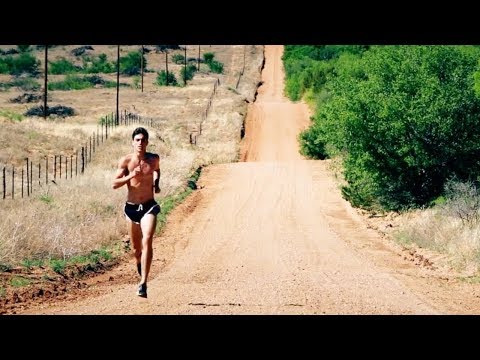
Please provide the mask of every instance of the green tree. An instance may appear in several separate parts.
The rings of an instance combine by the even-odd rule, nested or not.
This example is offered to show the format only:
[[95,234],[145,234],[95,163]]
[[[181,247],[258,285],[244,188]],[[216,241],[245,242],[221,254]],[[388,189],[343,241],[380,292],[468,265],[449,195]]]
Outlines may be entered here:
[[349,185],[344,188],[344,196],[359,206],[372,206],[376,200],[385,208],[392,209],[426,204],[441,193],[446,180],[454,175],[461,179],[476,178],[480,169],[480,102],[473,91],[473,75],[477,61],[475,54],[454,46],[379,46],[366,53],[360,61],[360,73],[338,71],[338,76],[328,84],[333,95],[327,105],[320,109],[315,118],[319,143],[332,144],[336,150],[344,154],[345,177]]

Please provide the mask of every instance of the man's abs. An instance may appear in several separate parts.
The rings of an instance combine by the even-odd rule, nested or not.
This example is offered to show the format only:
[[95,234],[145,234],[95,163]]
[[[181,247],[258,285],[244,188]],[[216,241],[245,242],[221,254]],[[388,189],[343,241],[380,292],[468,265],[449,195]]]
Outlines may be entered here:
[[138,204],[143,203],[154,198],[153,187],[153,179],[149,181],[145,179],[142,183],[132,184],[133,178],[128,185],[127,183],[128,189],[127,201],[129,202]]

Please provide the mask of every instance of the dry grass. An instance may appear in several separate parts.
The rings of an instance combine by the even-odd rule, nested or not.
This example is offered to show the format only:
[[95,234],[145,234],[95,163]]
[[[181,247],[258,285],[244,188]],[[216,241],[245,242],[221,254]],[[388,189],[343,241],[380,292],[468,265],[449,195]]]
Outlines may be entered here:
[[[213,51],[217,60],[225,63],[225,75],[198,73],[187,87],[160,87],[152,85],[157,73],[147,73],[144,92],[131,88],[120,88],[120,107],[152,119],[152,126],[146,126],[150,133],[149,151],[159,153],[161,160],[161,190],[158,200],[182,190],[186,185],[186,180],[198,166],[219,162],[236,161],[241,127],[246,108],[242,97],[252,97],[260,75],[259,71],[263,55],[262,47],[249,47],[247,62],[253,68],[246,72],[240,95],[226,89],[236,80],[229,72],[238,71],[241,63],[230,61],[234,54],[237,60],[243,53],[241,47],[216,46],[202,46],[202,52]],[[131,133],[138,124],[117,127],[106,141],[98,147],[91,163],[86,167],[85,174],[72,179],[57,179],[57,185],[34,184],[33,195],[28,198],[12,200],[3,200],[0,210],[0,264],[18,265],[23,259],[58,257],[62,258],[96,249],[103,245],[111,245],[127,234],[122,207],[126,197],[126,188],[111,190],[111,183],[119,157],[131,151]],[[115,110],[115,89],[98,89],[73,91],[50,91],[49,105],[57,104],[74,107],[78,115],[67,118],[27,118],[19,122],[0,117],[0,164],[22,166],[26,156],[33,161],[35,171],[38,161],[46,155],[70,155],[80,148],[97,129],[99,118]],[[197,147],[189,144],[189,133],[197,128],[217,76],[222,84],[215,98]],[[26,105],[32,106],[37,104],[15,104],[8,101],[24,92],[16,89],[0,92],[0,109],[20,113],[24,113]],[[165,54],[147,54],[148,68],[161,67]],[[49,58],[63,56],[77,45],[49,49]],[[94,46],[95,50],[116,58],[116,46]],[[121,47],[125,53],[132,49]],[[37,55],[42,61],[42,51]],[[196,52],[187,56],[196,56]]]
[[447,265],[459,271],[463,271],[469,276],[475,274],[479,271],[480,257],[480,223],[473,226],[465,226],[459,217],[446,216],[444,211],[439,208],[435,208],[421,211],[419,210],[404,215],[398,231],[394,236],[398,241],[408,246],[416,246],[432,250],[447,255],[443,262]]

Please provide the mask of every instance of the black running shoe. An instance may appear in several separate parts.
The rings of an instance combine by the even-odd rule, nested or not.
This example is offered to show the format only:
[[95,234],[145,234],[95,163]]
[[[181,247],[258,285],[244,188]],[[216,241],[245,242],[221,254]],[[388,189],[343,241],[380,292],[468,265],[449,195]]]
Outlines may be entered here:
[[137,271],[140,276],[141,276],[141,263],[137,263]]
[[147,284],[145,283],[141,284],[140,284],[138,288],[137,293],[138,296],[146,298],[147,296]]

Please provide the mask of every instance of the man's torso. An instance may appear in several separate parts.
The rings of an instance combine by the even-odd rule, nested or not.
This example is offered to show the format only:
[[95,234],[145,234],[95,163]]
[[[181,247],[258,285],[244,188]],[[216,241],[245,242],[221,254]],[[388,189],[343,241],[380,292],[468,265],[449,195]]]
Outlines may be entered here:
[[153,174],[157,161],[158,155],[146,152],[143,160],[140,160],[132,154],[126,157],[128,173],[126,175],[131,172],[139,165],[141,165],[141,173],[133,178],[127,183],[128,191],[127,201],[133,203],[140,204],[154,198],[153,185]]

